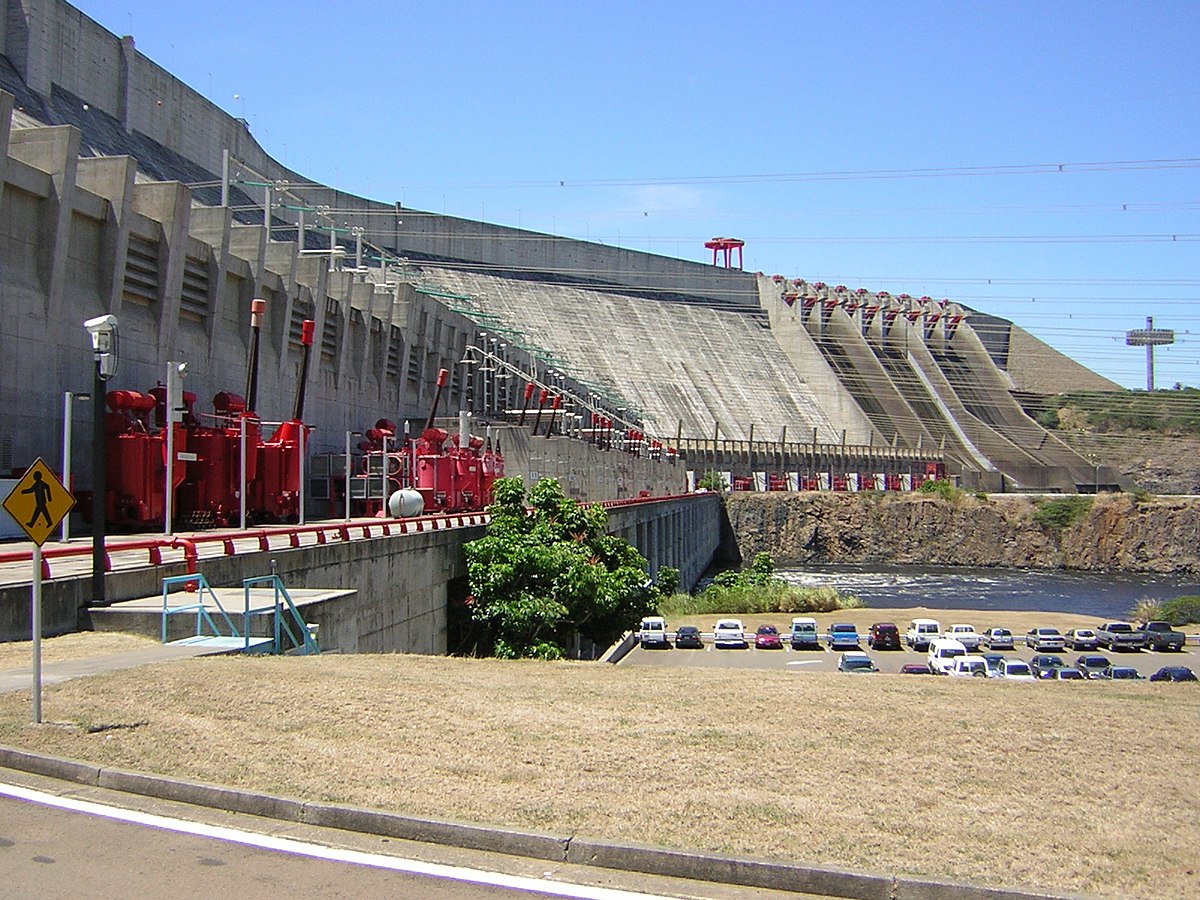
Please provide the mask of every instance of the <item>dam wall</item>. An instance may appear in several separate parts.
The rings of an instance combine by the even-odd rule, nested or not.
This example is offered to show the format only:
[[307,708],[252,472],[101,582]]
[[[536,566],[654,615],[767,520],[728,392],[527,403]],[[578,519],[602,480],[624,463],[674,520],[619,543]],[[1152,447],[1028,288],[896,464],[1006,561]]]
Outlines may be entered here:
[[[213,587],[239,586],[243,579],[270,574],[273,567],[288,588],[352,590],[351,597],[305,609],[309,622],[319,625],[322,649],[349,652],[399,652],[439,654],[447,653],[447,607],[468,594],[464,543],[484,536],[484,525],[334,542],[319,545],[199,559],[197,569]],[[648,559],[651,574],[665,564],[680,569],[682,586],[693,586],[721,546],[724,512],[718,496],[701,494],[635,502],[608,508],[609,532],[629,539]],[[46,636],[107,626],[103,609],[90,610],[90,576],[48,580],[43,583],[43,623]],[[161,595],[163,578],[188,574],[182,563],[111,572],[105,577],[107,594],[111,602]],[[0,641],[30,639],[30,588],[27,584],[0,588]]]

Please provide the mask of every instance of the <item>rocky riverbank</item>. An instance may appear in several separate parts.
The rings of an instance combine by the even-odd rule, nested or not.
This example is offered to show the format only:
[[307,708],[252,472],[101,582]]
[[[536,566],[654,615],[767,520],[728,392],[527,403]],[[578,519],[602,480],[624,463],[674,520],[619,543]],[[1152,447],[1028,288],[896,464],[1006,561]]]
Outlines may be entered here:
[[979,497],[965,493],[950,499],[926,494],[736,493],[725,497],[730,523],[743,559],[750,560],[756,552],[769,552],[780,567],[814,563],[875,563],[1026,567],[1050,569],[1200,574],[1200,499],[1177,497],[1137,497],[1126,494],[1071,498],[1036,498],[1017,495]]

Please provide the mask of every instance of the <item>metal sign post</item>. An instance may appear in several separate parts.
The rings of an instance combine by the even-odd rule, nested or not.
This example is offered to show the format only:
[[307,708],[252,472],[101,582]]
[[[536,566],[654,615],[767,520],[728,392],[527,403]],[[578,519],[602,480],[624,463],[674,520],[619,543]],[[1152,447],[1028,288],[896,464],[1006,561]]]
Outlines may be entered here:
[[32,667],[33,671],[32,697],[33,721],[38,724],[42,722],[41,701],[42,564],[42,545],[75,505],[75,499],[42,459],[38,458],[25,473],[3,502],[3,506],[35,545],[32,561],[31,594]]

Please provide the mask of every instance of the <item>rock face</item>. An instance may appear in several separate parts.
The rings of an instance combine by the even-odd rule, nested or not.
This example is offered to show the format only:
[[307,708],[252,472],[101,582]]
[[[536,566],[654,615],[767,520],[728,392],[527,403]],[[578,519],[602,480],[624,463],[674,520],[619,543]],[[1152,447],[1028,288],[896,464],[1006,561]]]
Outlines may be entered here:
[[1088,508],[1064,528],[1039,522],[1053,500],[1019,496],[978,498],[967,494],[951,500],[920,494],[762,493],[738,492],[725,497],[729,520],[743,559],[750,560],[756,552],[769,552],[780,567],[811,563],[877,563],[1082,569],[1086,570],[1200,574],[1200,500],[1176,497],[1140,499],[1122,494],[1077,499]]

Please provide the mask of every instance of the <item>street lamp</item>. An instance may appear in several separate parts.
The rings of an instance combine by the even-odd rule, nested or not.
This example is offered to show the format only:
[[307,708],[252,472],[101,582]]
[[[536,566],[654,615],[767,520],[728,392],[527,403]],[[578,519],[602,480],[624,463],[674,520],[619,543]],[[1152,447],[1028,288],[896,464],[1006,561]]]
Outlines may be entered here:
[[117,331],[117,316],[103,315],[85,321],[83,325],[92,339],[92,354],[97,365],[92,380],[92,513],[92,602],[101,606],[105,605],[104,580],[104,529],[108,503],[107,466],[104,427],[104,400],[107,392],[103,384],[116,374],[120,358],[120,336]]

